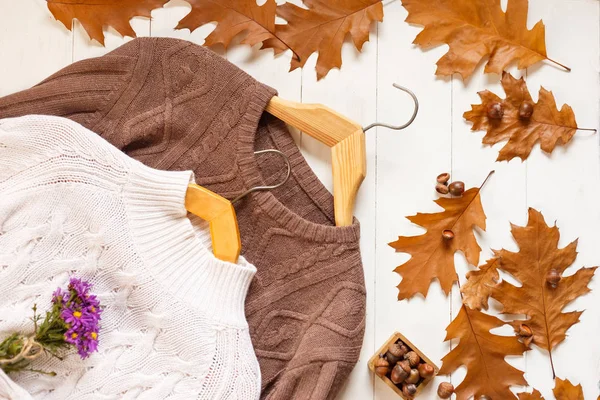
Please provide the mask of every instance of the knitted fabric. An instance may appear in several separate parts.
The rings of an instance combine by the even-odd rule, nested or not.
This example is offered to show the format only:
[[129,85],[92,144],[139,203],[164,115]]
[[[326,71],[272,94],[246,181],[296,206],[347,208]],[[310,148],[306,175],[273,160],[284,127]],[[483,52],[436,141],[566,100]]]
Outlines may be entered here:
[[10,379],[4,372],[1,368],[0,370],[0,400],[31,400],[33,399],[29,393]]
[[34,88],[0,99],[0,117],[37,113],[65,116],[81,123],[133,157],[154,168],[176,170],[193,169],[198,183],[230,199],[255,185],[281,182],[286,168],[278,155],[254,156],[253,151],[275,147],[287,155],[292,165],[292,177],[284,186],[274,191],[254,193],[235,205],[242,237],[242,254],[259,269],[247,297],[246,313],[262,373],[262,399],[329,399],[334,397],[357,361],[362,343],[365,321],[365,286],[359,248],[359,222],[349,227],[335,227],[332,197],[308,166],[283,123],[263,112],[275,92],[209,50],[188,42],[171,39],[142,38],[133,41],[102,57],[78,62],[60,71]]
[[35,369],[57,372],[55,377],[29,372],[12,373],[11,378],[37,399],[240,399],[258,399],[260,395],[260,369],[252,347],[244,311],[245,297],[256,268],[241,258],[238,265],[217,260],[210,250],[210,232],[206,229],[194,228],[187,217],[184,202],[188,184],[193,177],[191,172],[169,172],[154,170],[128,157],[95,134],[67,119],[43,116],[0,120],[0,339],[14,332],[33,333],[32,307],[35,303],[42,313],[49,308],[53,291],[59,287],[66,288],[71,275],[90,281],[103,307],[98,351],[83,361],[73,350],[61,361],[49,355],[35,360]]

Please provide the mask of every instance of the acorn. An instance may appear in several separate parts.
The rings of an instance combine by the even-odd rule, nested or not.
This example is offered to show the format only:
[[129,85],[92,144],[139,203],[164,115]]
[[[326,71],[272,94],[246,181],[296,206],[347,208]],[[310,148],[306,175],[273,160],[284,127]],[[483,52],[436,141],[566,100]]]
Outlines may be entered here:
[[450,194],[453,196],[462,196],[465,190],[465,187],[464,182],[460,181],[457,181],[453,182],[448,186]]
[[408,374],[406,375],[410,374],[411,370],[412,369],[408,360],[403,360],[396,363]]
[[418,371],[420,375],[423,379],[427,379],[432,377],[433,376],[435,372],[434,367],[429,364],[425,363],[423,363],[418,366]]
[[444,185],[448,185],[447,184],[450,179],[450,174],[448,173],[443,173],[437,176],[437,182]]
[[501,102],[491,102],[487,107],[487,114],[488,118],[497,120],[501,119],[504,115],[504,108]]
[[420,357],[416,352],[412,351],[411,351],[404,355],[404,359],[408,361],[411,367],[413,367],[413,368],[418,366],[420,362]]
[[390,365],[394,365],[403,358],[404,355],[408,352],[408,348],[402,343],[393,343],[389,345],[388,350],[386,354],[387,360],[389,361]]
[[532,331],[530,327],[524,324],[520,324],[517,333],[519,336],[527,338],[532,336]]
[[523,101],[525,102],[522,102],[519,108],[519,118],[523,120],[528,120],[530,119],[532,115],[534,110],[534,106],[532,102],[528,101]]
[[[401,365],[405,362],[404,361],[400,361],[402,362],[397,363],[392,370],[390,378],[393,383],[397,385],[405,381],[405,379],[409,376],[410,372],[410,367],[407,362],[405,366]],[[408,371],[407,371],[406,366],[409,366],[408,367]]]
[[410,377],[406,378],[405,383],[410,384],[416,384],[421,378],[419,373],[417,369],[412,369],[409,374],[409,376]]
[[530,346],[530,345],[533,341],[534,340],[532,331],[530,327],[526,325],[521,323],[518,328],[519,329],[515,328],[515,331],[518,337],[522,339],[522,341],[526,346]]
[[451,397],[454,392],[454,386],[451,384],[447,382],[443,382],[439,384],[437,392],[438,396],[443,399],[448,399]]
[[445,195],[449,193],[449,189],[446,185],[441,183],[437,183],[435,188],[438,193],[442,195]]
[[447,230],[443,230],[442,235],[443,238],[448,241],[452,240],[455,236],[454,232],[452,230],[446,229]]
[[417,391],[417,388],[415,384],[409,383],[403,385],[402,390],[403,395],[408,398],[413,398]]
[[378,376],[382,377],[386,376],[389,372],[390,370],[390,366],[389,362],[385,359],[383,355],[380,355],[378,359],[376,360],[374,365],[375,367],[375,372]]
[[553,268],[553,269],[549,270],[546,276],[546,280],[548,285],[553,288],[556,288],[558,284],[561,279],[561,275],[558,270]]

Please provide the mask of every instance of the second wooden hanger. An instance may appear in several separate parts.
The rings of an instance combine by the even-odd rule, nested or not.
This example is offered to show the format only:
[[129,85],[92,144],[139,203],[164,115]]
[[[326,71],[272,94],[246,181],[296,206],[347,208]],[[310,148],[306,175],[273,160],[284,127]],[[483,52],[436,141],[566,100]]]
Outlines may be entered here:
[[291,165],[287,156],[278,150],[272,149],[268,149],[255,152],[254,154],[257,155],[268,153],[274,153],[279,155],[284,159],[287,166],[287,173],[283,181],[275,185],[254,187],[244,192],[231,201],[197,184],[189,184],[186,194],[185,201],[185,207],[187,211],[201,218],[209,223],[213,253],[219,260],[236,263],[239,257],[241,250],[241,239],[235,210],[233,204],[251,193],[258,191],[272,190],[280,187],[288,181],[291,174]]

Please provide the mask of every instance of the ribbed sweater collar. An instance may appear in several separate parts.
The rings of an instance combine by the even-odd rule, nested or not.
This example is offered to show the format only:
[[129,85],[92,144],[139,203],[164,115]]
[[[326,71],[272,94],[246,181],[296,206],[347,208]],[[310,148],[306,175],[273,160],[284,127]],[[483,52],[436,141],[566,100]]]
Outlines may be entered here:
[[[300,237],[320,242],[337,243],[358,242],[360,237],[360,226],[358,221],[355,217],[352,225],[347,227],[340,227],[315,223],[304,218],[291,210],[270,191],[260,191],[252,194],[263,211],[289,231]],[[333,220],[334,211],[333,206],[333,197],[316,176],[302,155],[283,122],[268,115],[266,125],[270,135],[277,149],[286,155],[292,167],[292,174],[303,190],[325,214]],[[269,102],[276,92],[267,86],[258,84],[240,126],[241,132],[238,137],[237,152],[237,161],[239,170],[247,188],[266,185],[260,170],[254,153],[258,126],[261,119]]]
[[194,179],[191,171],[180,172],[162,171],[149,168],[131,159],[132,168],[128,183],[123,192],[127,209],[129,225],[137,252],[142,259],[150,274],[174,297],[194,307],[207,317],[232,326],[247,327],[244,311],[245,298],[256,269],[241,256],[237,264],[217,260],[212,253],[211,239],[207,224],[201,227],[193,226],[187,214],[184,203],[187,186]]

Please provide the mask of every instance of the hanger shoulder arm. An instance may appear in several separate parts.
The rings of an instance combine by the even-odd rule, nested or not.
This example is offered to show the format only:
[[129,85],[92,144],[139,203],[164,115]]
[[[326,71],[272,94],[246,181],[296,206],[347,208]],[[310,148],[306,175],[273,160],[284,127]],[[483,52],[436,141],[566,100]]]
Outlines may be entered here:
[[366,145],[364,132],[362,130],[349,137],[332,148],[332,164],[335,218],[336,226],[350,226],[353,222],[353,213],[356,196],[361,185],[366,176],[367,165],[366,164]]
[[241,250],[241,241],[239,229],[233,205],[230,205],[231,209],[231,212],[227,212],[210,221],[210,228],[213,247],[213,253],[215,257],[221,260],[233,263],[237,263]]
[[234,207],[230,201],[207,189],[195,184],[190,184],[186,193],[185,206],[187,211],[209,222],[213,249],[213,253],[218,259],[235,263],[239,257],[241,249],[241,243],[240,234]]
[[290,125],[311,136],[330,147],[332,147],[339,143],[359,130],[362,131],[362,127],[357,123],[351,120],[331,109],[321,104],[306,104],[285,100],[278,97],[273,97],[267,106],[266,111]]

